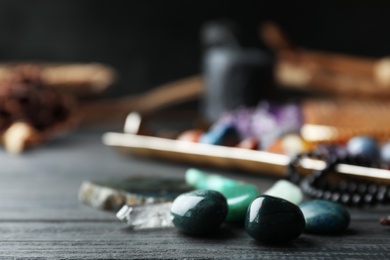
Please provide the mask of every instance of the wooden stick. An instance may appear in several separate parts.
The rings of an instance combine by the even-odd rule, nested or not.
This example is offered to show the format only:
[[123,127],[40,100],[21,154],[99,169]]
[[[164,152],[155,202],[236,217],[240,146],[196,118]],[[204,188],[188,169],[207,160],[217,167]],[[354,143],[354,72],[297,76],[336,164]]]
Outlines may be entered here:
[[[268,22],[263,25],[260,30],[260,36],[263,40],[278,56],[278,62],[287,63],[293,63],[296,68],[301,67],[311,73],[315,71],[320,72],[317,74],[338,74],[344,80],[336,80],[335,85],[331,82],[329,82],[328,77],[324,79],[326,86],[334,89],[339,87],[344,88],[350,83],[359,84],[358,80],[348,79],[346,77],[356,77],[364,82],[360,84],[367,86],[371,85],[374,89],[367,91],[373,93],[377,91],[379,92],[378,96],[384,92],[379,89],[385,87],[390,87],[390,58],[377,59],[319,51],[310,51],[294,46],[282,30],[275,24]],[[298,84],[294,81],[292,85]],[[345,89],[340,92],[347,92]],[[309,84],[307,87],[313,86]],[[360,89],[367,89],[365,87]]]
[[92,95],[103,92],[105,90],[114,83],[116,76],[114,69],[106,65],[95,63],[91,63],[87,64],[46,64],[42,65],[41,75],[41,79],[47,86],[59,89],[70,93],[77,96],[85,96]]
[[332,72],[309,68],[301,64],[284,60],[280,60],[275,67],[275,78],[278,83],[283,86],[296,88],[304,90],[312,90],[335,95],[365,98],[374,98],[385,99],[390,97],[390,89],[384,86],[373,78],[365,77],[352,76],[341,73]]
[[143,115],[147,115],[165,107],[182,103],[186,101],[194,100],[199,98],[203,92],[203,78],[200,76],[193,76],[188,78],[168,83],[143,94],[133,96],[129,96],[112,100],[105,100],[82,105],[79,112],[83,124],[91,124],[113,122],[123,122],[128,114],[133,111],[139,112]]
[[8,63],[0,63],[0,82],[6,82],[12,79],[18,73],[26,74],[31,73],[39,78],[46,87],[58,89],[78,97],[94,95],[102,92],[114,83],[116,76],[114,69],[106,65],[95,63],[61,63],[19,62]]
[[325,52],[316,51],[300,50],[285,52],[280,54],[279,58],[281,62],[286,61],[293,62],[302,66],[303,67],[308,68],[314,70],[333,73],[338,73],[351,76],[364,77],[375,79],[375,69],[379,62],[379,60],[375,59],[365,58],[340,54]]

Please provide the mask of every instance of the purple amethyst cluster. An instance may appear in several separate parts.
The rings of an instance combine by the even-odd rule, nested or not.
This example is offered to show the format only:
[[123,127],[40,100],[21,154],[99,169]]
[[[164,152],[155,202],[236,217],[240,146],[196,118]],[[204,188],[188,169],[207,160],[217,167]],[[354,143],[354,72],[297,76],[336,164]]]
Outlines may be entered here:
[[301,111],[299,104],[292,103],[286,104],[280,104],[267,101],[262,101],[255,107],[249,108],[245,107],[239,108],[231,112],[225,114],[212,126],[215,127],[233,125],[236,129],[241,139],[245,139],[251,137],[257,138],[260,143],[260,149],[267,149],[275,140],[284,135],[290,133],[297,133],[299,132],[303,122]]

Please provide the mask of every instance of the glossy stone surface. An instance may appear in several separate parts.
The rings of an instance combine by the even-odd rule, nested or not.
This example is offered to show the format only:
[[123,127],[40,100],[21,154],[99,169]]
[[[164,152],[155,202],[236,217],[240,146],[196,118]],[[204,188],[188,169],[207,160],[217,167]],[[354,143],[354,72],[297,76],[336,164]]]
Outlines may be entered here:
[[346,146],[347,153],[351,155],[369,159],[371,159],[375,160],[379,158],[379,149],[376,141],[372,138],[368,136],[356,136],[358,137],[351,138],[348,142]]
[[193,142],[197,143],[202,135],[203,135],[203,131],[199,129],[190,129],[192,130],[187,130],[178,135],[177,140],[184,141]]
[[222,193],[227,199],[228,209],[228,213],[225,221],[232,222],[244,222],[248,208],[248,207],[255,197],[259,195],[259,193],[256,187],[252,185],[248,184],[240,184],[234,187],[229,187],[223,190]]
[[240,143],[235,147],[246,149],[254,150],[258,150],[259,146],[259,142],[256,138],[252,137],[250,137],[240,141]]
[[220,124],[213,127],[207,132],[200,136],[199,141],[201,143],[216,145],[218,145],[233,146],[238,144],[240,140],[239,139],[238,133],[235,127],[231,124]]
[[228,206],[228,214],[225,221],[231,222],[235,222],[244,221],[247,211],[249,205],[254,198],[260,194],[256,186],[227,178],[220,175],[214,174],[209,174],[204,172],[197,169],[192,168],[187,170],[185,177],[187,183],[194,186],[195,188],[200,189],[214,190],[219,192],[226,197]]
[[202,189],[215,190],[220,192],[229,187],[235,187],[239,182],[235,180],[216,174],[212,174],[199,170],[195,168],[190,168],[185,172],[185,177],[186,183],[193,186],[197,189]]
[[279,180],[269,189],[262,194],[273,196],[287,200],[296,205],[300,204],[302,201],[304,196],[302,190],[298,186],[291,182],[284,180]]
[[220,193],[216,191],[206,190],[198,190],[183,194],[178,197],[173,201],[171,209],[172,221],[176,228],[184,233],[192,235],[205,235],[216,231],[225,220],[227,213],[227,203],[225,197]]
[[340,232],[344,230],[349,226],[350,222],[350,215],[346,208],[340,204],[333,202],[325,200],[314,200],[303,203],[299,206],[305,218],[306,224],[305,231],[307,232],[320,234],[323,233],[336,233]]
[[248,209],[245,224],[245,229],[250,236],[256,240],[266,243],[281,243],[290,241],[300,236],[305,227],[305,219],[299,207],[283,199],[278,198],[266,195],[260,195],[252,201]]
[[385,143],[381,148],[380,151],[380,157],[383,162],[390,163],[390,142]]

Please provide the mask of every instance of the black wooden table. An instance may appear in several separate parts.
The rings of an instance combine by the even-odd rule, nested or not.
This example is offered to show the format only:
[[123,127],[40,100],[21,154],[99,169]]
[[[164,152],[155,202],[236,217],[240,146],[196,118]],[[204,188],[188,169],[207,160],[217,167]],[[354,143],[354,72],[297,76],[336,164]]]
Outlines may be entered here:
[[[77,194],[82,181],[146,174],[183,178],[185,170],[192,165],[186,165],[128,157],[101,143],[101,135],[108,129],[83,129],[18,156],[12,156],[0,150],[1,175],[0,190],[0,259],[45,259],[49,258],[60,259],[218,259],[251,259],[255,258],[274,259],[306,259],[310,258],[327,259],[390,259],[390,228],[378,225],[378,219],[390,213],[390,207],[351,209],[352,220],[349,230],[338,236],[318,236],[305,234],[289,244],[273,246],[257,243],[245,233],[242,227],[224,225],[218,234],[207,238],[197,238],[185,236],[171,229],[131,231],[110,212],[102,212],[78,202]],[[277,180],[255,175],[202,167],[200,169],[209,170],[234,178],[255,183],[263,190]]]

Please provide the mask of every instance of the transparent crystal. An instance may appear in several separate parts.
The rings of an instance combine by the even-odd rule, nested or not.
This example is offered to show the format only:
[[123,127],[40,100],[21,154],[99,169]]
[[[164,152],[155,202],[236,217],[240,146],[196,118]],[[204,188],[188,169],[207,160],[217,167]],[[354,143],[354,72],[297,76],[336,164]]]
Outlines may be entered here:
[[128,224],[132,229],[136,230],[143,229],[160,228],[173,227],[172,218],[170,211],[172,205],[171,201],[166,203],[150,204],[141,205],[137,206],[129,206],[125,205],[117,212],[116,216],[122,221]]

